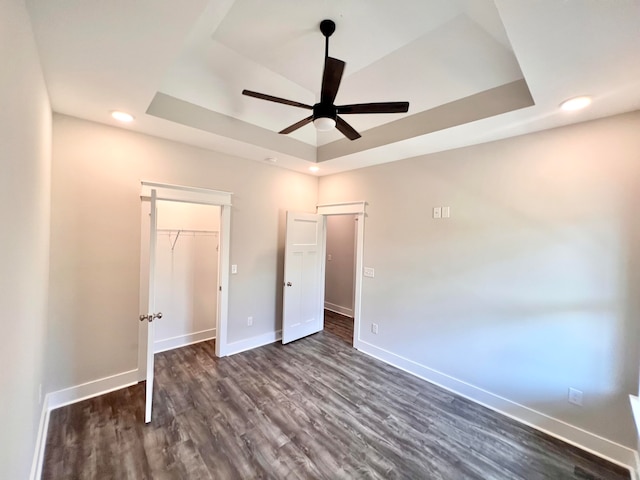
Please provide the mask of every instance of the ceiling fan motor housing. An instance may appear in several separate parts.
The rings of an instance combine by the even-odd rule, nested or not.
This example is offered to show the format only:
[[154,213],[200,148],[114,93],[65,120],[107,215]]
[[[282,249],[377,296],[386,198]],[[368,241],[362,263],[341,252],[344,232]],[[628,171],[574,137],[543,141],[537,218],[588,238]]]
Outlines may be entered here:
[[335,105],[318,103],[313,106],[313,119],[324,118],[329,118],[336,122],[337,112]]

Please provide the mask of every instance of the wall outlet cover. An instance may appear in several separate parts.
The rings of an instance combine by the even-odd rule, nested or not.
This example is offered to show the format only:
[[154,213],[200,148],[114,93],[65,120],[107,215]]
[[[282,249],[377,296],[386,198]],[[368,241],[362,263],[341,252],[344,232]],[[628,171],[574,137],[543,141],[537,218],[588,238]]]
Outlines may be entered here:
[[568,402],[575,405],[580,406],[584,405],[583,404],[583,392],[574,388],[569,388],[568,397]]

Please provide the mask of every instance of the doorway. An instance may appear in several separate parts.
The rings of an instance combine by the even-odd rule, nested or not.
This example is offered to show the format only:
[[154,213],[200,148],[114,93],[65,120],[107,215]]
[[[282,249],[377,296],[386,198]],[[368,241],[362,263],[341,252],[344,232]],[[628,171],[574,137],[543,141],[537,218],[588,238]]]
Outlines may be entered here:
[[282,343],[285,344],[324,329],[325,270],[326,266],[326,244],[325,227],[328,216],[339,215],[354,215],[356,220],[355,245],[355,271],[353,287],[353,348],[360,349],[360,319],[363,265],[364,237],[365,201],[318,205],[316,214],[287,212],[287,218],[285,242],[282,333]]
[[352,214],[326,216],[325,296],[324,301],[325,319],[325,329],[352,345],[354,333],[353,308],[355,292],[355,271],[357,220],[357,216]]
[[216,206],[170,201],[157,201],[157,234],[155,280],[156,284],[156,309],[164,315],[156,324],[154,343],[154,354],[199,342],[215,339],[218,320],[217,304],[219,272],[218,268],[220,207]]
[[[160,202],[179,202],[190,205],[217,206],[218,224],[218,248],[217,257],[218,271],[216,299],[217,321],[215,328],[215,356],[220,357],[227,355],[227,333],[230,233],[231,221],[231,193],[203,188],[165,184],[154,182],[141,182],[141,226],[140,249],[140,306],[141,320],[146,316],[157,311],[148,307],[151,303],[149,293],[155,291],[155,282],[151,281],[150,271],[156,269],[155,261],[151,262],[150,250],[152,245],[155,253],[158,238],[157,211],[151,216],[151,205]],[[150,322],[140,321],[138,332],[138,380],[143,381],[153,374],[153,368],[148,368],[153,362],[154,328],[150,328]],[[171,240],[176,241],[175,233]],[[152,234],[155,241],[151,242]]]

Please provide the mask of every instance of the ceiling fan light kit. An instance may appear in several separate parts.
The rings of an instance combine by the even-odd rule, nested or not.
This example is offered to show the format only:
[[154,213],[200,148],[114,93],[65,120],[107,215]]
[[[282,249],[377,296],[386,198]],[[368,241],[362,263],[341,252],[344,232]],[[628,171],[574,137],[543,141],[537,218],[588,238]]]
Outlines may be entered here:
[[320,102],[312,106],[298,102],[248,90],[243,90],[243,95],[305,109],[313,111],[311,115],[280,131],[279,134],[288,134],[312,122],[318,131],[328,131],[336,128],[344,135],[351,140],[355,140],[361,136],[354,128],[341,118],[337,114],[407,113],[409,106],[409,102],[384,102],[357,104],[337,106],[334,103],[341,81],[345,66],[345,62],[328,56],[329,37],[335,32],[335,23],[331,20],[325,19],[320,24],[320,30],[325,38],[325,61],[322,81]]
[[332,118],[326,117],[316,117],[313,121],[315,128],[319,131],[329,131],[336,127],[336,120]]

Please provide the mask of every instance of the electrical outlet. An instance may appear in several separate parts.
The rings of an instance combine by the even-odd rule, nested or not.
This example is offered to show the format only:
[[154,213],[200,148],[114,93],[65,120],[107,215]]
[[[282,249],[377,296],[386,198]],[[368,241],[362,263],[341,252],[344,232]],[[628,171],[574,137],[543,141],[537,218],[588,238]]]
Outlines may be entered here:
[[372,323],[371,326],[371,330],[373,334],[378,334],[378,324],[376,323]]
[[568,393],[568,402],[575,405],[580,406],[584,405],[583,404],[583,392],[574,388],[570,387]]
[[364,275],[365,277],[374,278],[375,274],[374,268],[369,267],[365,267],[364,270]]
[[237,266],[238,265],[234,264],[232,265],[231,266],[231,273],[233,274],[237,274]]
[[442,211],[441,207],[434,207],[433,210],[433,218],[436,219],[440,219],[442,216]]
[[247,324],[248,326],[252,326],[253,324],[253,317],[251,316],[249,316],[247,320]]
[[327,256],[327,260],[330,261],[332,261],[332,254],[328,254]]

